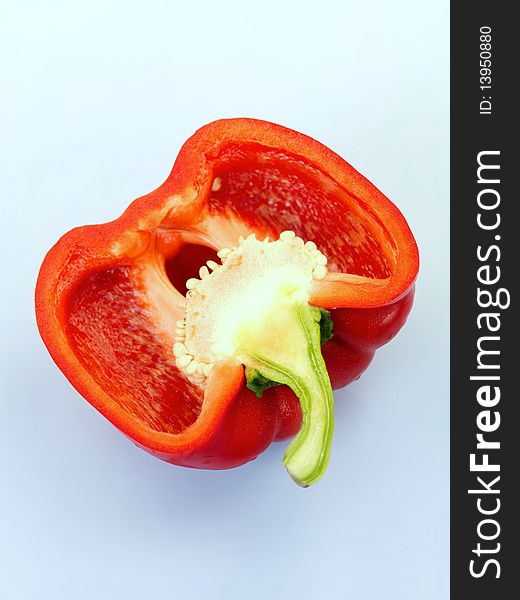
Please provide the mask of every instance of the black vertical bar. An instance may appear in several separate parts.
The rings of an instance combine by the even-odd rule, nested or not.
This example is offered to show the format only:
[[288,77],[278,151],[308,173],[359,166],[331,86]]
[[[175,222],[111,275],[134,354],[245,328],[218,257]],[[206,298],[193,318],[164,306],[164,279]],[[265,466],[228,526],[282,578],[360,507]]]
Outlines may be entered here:
[[[514,30],[513,3],[462,0],[451,4],[451,387],[451,597],[455,600],[498,600],[520,596],[517,578],[520,573],[520,547],[517,539],[520,477],[520,450],[519,387],[515,379],[519,352],[515,346],[520,329],[515,313],[517,302],[516,292],[520,258],[520,230],[519,222],[520,191],[512,187],[520,168],[520,154],[513,142],[513,134],[518,140],[518,111],[513,112],[513,82],[518,79],[519,51]],[[480,433],[485,443],[499,442],[501,447],[477,447]],[[485,456],[496,471],[484,471]],[[478,176],[479,162],[499,168],[483,168]],[[479,344],[481,349],[500,353],[481,354],[479,363]],[[477,470],[471,471],[471,454]],[[500,389],[500,400],[492,407],[498,393]],[[495,305],[484,307],[490,299]]]

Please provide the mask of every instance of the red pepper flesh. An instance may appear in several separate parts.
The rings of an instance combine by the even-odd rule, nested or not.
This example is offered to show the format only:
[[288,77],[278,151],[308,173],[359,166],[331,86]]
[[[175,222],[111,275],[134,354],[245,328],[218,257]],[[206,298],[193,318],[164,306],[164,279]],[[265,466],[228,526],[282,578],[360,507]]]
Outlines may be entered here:
[[105,224],[79,227],[64,235],[48,253],[41,267],[36,289],[36,312],[39,331],[54,361],[80,394],[136,444],[165,461],[189,467],[215,469],[235,467],[254,459],[275,440],[287,439],[298,432],[302,416],[298,399],[287,386],[270,387],[259,399],[245,387],[243,368],[222,362],[212,371],[205,389],[189,382],[176,365],[172,352],[174,325],[184,312],[185,281],[222,247],[235,245],[240,234],[277,237],[282,230],[293,230],[301,239],[314,241],[328,259],[329,274],[313,284],[310,303],[331,310],[335,336],[323,345],[322,352],[334,389],[356,380],[370,363],[376,349],[394,337],[404,323],[411,309],[419,261],[415,240],[402,214],[384,195],[339,156],[312,138],[275,124],[252,119],[232,119],[213,122],[197,131],[182,147],[169,178],[155,191],[134,201],[120,218]]

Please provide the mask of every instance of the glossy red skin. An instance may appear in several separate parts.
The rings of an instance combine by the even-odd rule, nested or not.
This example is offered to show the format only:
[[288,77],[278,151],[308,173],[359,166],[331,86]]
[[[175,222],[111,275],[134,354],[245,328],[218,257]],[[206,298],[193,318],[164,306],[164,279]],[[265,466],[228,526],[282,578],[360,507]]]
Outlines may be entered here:
[[[249,119],[234,119],[214,122],[198,131],[184,146],[167,181],[151,194],[135,201],[119,219],[107,224],[78,228],[68,233],[50,250],[42,265],[36,289],[36,312],[39,329],[50,354],[75,388],[98,410],[135,443],[162,460],[184,466],[215,469],[235,467],[252,460],[275,440],[287,439],[299,431],[302,413],[297,399],[289,388],[280,386],[267,390],[260,399],[244,387],[243,367],[222,363],[213,371],[205,391],[192,387],[175,367],[171,353],[170,325],[182,301],[182,295],[172,296],[178,305],[172,313],[161,303],[160,278],[151,282],[143,275],[157,255],[166,259],[165,271],[182,294],[182,282],[201,257],[248,231],[275,234],[289,226],[303,236],[311,226],[319,246],[328,254],[329,264],[350,264],[350,274],[332,272],[312,289],[311,303],[331,309],[335,336],[321,348],[334,389],[358,379],[370,362],[376,349],[391,339],[404,324],[412,305],[419,260],[415,241],[401,213],[378,190],[338,156],[311,138],[271,123]],[[257,202],[256,190],[271,198],[274,190],[283,200],[283,194],[297,195],[291,212],[284,213],[282,204],[269,214]],[[342,213],[356,231],[344,230],[351,241],[341,252],[334,250],[345,224],[334,215]],[[320,217],[320,185],[328,189],[323,198],[330,205]],[[190,235],[208,248],[189,253]],[[222,175],[223,190],[210,192],[214,175]],[[374,247],[386,258],[369,258]],[[168,261],[172,255],[178,263],[172,266]],[[341,208],[344,198],[349,210]]]

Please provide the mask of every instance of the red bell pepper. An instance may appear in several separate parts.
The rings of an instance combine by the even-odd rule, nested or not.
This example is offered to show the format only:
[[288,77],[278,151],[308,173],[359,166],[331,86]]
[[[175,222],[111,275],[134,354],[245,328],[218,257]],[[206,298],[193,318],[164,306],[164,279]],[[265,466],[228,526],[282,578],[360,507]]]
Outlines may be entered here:
[[232,119],[213,122],[197,131],[182,147],[169,178],[156,191],[134,201],[120,218],[106,224],[78,227],[61,238],[45,257],[36,286],[36,312],[39,331],[53,359],[75,388],[99,411],[136,444],[163,460],[188,467],[216,469],[236,467],[253,459],[275,441],[296,436],[286,454],[286,466],[297,483],[307,486],[320,478],[326,466],[332,433],[332,387],[339,388],[357,379],[370,363],[376,349],[390,340],[403,325],[412,306],[419,254],[412,233],[398,209],[377,189],[335,153],[309,137],[275,124],[251,119]]

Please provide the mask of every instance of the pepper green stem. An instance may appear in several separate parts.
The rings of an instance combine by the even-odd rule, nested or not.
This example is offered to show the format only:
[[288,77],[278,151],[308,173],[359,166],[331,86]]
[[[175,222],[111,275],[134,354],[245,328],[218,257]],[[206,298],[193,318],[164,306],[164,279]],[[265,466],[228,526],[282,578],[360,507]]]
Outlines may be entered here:
[[329,460],[334,424],[334,403],[330,381],[321,352],[320,322],[322,315],[320,309],[306,304],[296,304],[288,303],[278,307],[276,314],[272,315],[268,326],[258,327],[254,330],[249,329],[243,339],[242,349],[246,368],[246,376],[258,373],[266,379],[289,386],[299,399],[302,410],[302,424],[299,432],[287,448],[283,461],[287,470],[295,482],[302,487],[307,487],[319,481],[325,472]]

